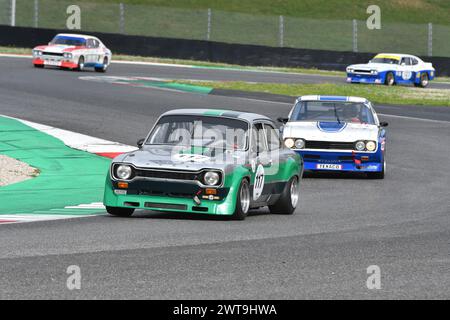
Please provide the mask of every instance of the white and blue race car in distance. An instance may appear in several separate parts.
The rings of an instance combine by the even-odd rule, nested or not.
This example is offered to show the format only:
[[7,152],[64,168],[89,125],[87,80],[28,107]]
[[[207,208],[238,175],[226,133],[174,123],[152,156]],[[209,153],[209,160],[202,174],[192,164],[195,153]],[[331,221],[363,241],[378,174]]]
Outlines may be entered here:
[[376,56],[366,64],[359,64],[351,65],[346,68],[347,78],[347,82],[352,83],[385,84],[391,86],[395,84],[412,84],[419,87],[426,87],[429,83],[429,81],[434,79],[435,75],[435,70],[431,63],[424,62],[416,56],[404,54],[391,54],[381,53]]
[[288,118],[278,118],[279,121],[285,123],[283,129],[283,138],[285,145],[302,155],[304,162],[304,170],[321,171],[364,172],[369,178],[384,179],[386,167],[385,153],[386,133],[385,127],[389,124],[385,122],[380,122],[372,105],[367,99],[358,97],[328,96],[314,96],[300,96],[291,111]]

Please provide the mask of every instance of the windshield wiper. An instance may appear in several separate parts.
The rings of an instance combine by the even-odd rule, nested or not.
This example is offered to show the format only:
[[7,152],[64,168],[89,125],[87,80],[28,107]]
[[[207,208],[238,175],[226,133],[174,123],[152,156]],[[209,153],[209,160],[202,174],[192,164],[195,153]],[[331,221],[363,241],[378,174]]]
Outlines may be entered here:
[[341,124],[341,122],[337,112],[336,104],[333,104],[334,108],[335,116],[339,124]]

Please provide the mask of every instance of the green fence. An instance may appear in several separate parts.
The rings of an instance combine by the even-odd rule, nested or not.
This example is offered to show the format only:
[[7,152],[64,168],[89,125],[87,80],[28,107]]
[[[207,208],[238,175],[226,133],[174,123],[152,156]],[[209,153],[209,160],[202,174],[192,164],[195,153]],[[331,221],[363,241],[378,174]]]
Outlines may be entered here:
[[[139,5],[110,4],[90,2],[83,2],[78,4],[81,10],[81,30],[136,35],[205,40],[233,43],[263,45],[267,46],[346,51],[371,52],[401,52],[414,54],[450,57],[450,26],[424,24],[382,23],[380,30],[368,30],[365,21],[337,20],[318,20],[284,16],[256,15],[212,10],[195,10]],[[75,2],[70,0],[0,0],[0,24],[12,24],[19,26],[66,29],[67,7]]]

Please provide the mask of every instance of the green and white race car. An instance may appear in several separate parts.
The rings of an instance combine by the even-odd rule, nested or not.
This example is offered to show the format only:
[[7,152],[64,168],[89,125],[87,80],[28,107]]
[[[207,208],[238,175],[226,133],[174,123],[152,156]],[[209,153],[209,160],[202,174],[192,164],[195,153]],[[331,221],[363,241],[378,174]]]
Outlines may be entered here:
[[131,216],[135,209],[208,214],[229,216],[240,220],[245,219],[250,209],[268,206],[271,213],[282,214],[293,214],[299,200],[299,185],[303,170],[303,160],[298,154],[284,146],[279,137],[279,133],[271,119],[257,114],[224,110],[188,109],[180,109],[164,113],[145,139],[138,141],[139,150],[120,155],[113,160],[107,177],[104,195],[104,203],[108,213],[118,216]]

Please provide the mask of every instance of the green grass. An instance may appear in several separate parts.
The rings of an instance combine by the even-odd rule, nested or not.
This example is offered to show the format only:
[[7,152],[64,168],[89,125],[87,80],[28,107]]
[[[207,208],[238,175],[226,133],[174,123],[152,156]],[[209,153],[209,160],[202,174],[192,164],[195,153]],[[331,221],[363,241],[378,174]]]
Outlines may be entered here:
[[176,81],[179,83],[183,83],[199,85],[220,89],[226,89],[257,92],[261,92],[285,95],[293,96],[310,95],[327,95],[350,96],[357,96],[364,97],[375,103],[386,104],[411,105],[442,106],[450,106],[450,90],[433,89],[427,88],[427,89],[398,86],[390,87],[378,85],[338,84],[284,84],[262,83],[234,82],[215,82],[193,81]]
[[[125,3],[125,25],[124,30],[125,34],[206,40],[207,28],[207,8],[213,9],[210,40],[224,42],[275,46],[279,46],[279,15],[285,16],[284,43],[286,47],[348,51],[352,51],[352,19],[358,19],[358,48],[362,52],[400,51],[421,55],[427,54],[427,22],[434,22],[433,37],[433,55],[438,56],[450,56],[450,0],[380,0],[376,2],[382,9],[382,30],[368,30],[364,24],[368,16],[366,12],[368,5],[373,4],[372,0],[221,0],[214,1],[204,0],[99,0],[93,1],[51,0],[40,0],[39,26],[49,28],[65,28],[67,5],[78,3],[82,9],[81,30],[116,33],[120,32],[119,15],[119,2]],[[17,26],[34,26],[33,11],[34,1],[26,0],[17,0]],[[0,12],[4,11],[7,0],[0,0]],[[6,19],[0,13],[0,23]]]

